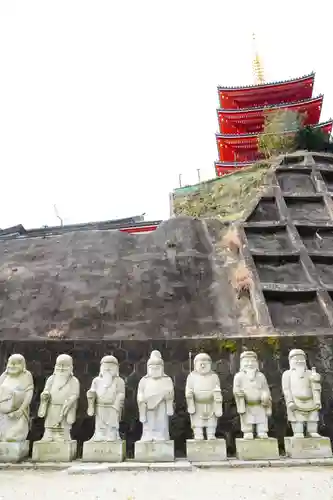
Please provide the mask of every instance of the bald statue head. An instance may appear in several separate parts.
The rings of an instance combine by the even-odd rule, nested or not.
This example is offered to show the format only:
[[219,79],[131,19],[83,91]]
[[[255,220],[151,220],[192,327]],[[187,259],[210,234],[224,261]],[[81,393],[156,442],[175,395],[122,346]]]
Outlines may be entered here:
[[26,371],[26,367],[25,358],[20,354],[14,354],[9,357],[9,358],[7,362],[6,370],[6,374],[11,377],[16,377],[20,375]]

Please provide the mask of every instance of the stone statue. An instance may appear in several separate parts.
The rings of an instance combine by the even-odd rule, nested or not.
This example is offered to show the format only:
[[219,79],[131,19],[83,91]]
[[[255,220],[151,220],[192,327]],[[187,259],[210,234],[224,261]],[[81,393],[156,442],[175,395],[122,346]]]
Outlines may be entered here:
[[9,357],[5,372],[1,374],[0,379],[0,442],[22,442],[26,440],[29,430],[30,417],[29,410],[34,388],[32,375],[26,368],[25,358],[19,354],[14,354]]
[[89,416],[95,415],[95,431],[91,441],[115,441],[120,439],[119,432],[119,426],[125,395],[125,384],[123,379],[119,377],[119,371],[118,360],[112,355],[102,357],[99,376],[93,379],[91,387],[87,393],[88,404],[88,408],[87,412]]
[[218,417],[222,416],[223,411],[222,402],[222,397],[219,378],[212,370],[212,361],[209,355],[204,353],[199,353],[194,359],[194,370],[189,374],[187,378],[185,394],[186,398],[188,411],[191,419],[191,425],[194,435],[194,440],[204,440],[203,430],[206,428],[207,440],[216,439],[215,435]]
[[142,378],[139,383],[137,395],[137,399],[139,411],[139,417],[143,427],[143,431],[141,441],[164,441],[169,440],[169,416],[173,416],[174,385],[171,378],[164,373],[164,363],[160,352],[155,350],[151,354],[147,364],[147,375]]
[[42,441],[51,441],[66,442],[71,441],[70,431],[72,426],[76,419],[77,404],[79,396],[80,388],[78,379],[73,374],[73,362],[72,357],[66,354],[60,354],[57,358],[53,374],[47,380],[41,398],[38,414],[41,418],[45,417],[45,432]]
[[270,390],[265,375],[259,371],[258,359],[256,353],[251,351],[244,351],[240,357],[240,370],[234,377],[233,389],[237,410],[240,416],[241,428],[244,439],[254,439],[253,433],[255,428],[258,438],[268,438],[268,418],[272,412],[272,406]]
[[307,369],[306,356],[303,350],[299,349],[292,349],[289,354],[289,363],[290,369],[284,372],[282,376],[282,388],[287,409],[287,416],[293,431],[294,437],[300,438],[304,438],[304,423],[307,427],[307,432],[310,437],[321,437],[318,433],[318,424],[319,416],[318,412],[321,407],[321,387],[320,376],[313,367],[312,370]]

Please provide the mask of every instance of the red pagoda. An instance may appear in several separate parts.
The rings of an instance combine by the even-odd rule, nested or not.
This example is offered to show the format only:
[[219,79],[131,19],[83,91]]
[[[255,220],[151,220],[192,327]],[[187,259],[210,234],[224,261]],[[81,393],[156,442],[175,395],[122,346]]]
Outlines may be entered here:
[[284,109],[293,110],[304,115],[304,124],[321,128],[324,132],[331,134],[333,121],[319,123],[323,100],[323,96],[313,97],[313,90],[315,73],[305,76],[286,81],[270,83],[260,83],[256,85],[241,87],[218,87],[218,91],[220,107],[217,111],[220,133],[216,134],[219,159],[215,164],[216,174],[220,176],[232,172],[236,168],[241,168],[249,165],[261,158],[258,149],[258,138],[264,127],[264,120],[267,112]]

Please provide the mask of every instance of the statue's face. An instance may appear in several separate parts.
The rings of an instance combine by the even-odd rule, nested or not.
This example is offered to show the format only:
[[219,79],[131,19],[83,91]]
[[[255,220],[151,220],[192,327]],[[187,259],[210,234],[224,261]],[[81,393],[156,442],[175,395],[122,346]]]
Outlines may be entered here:
[[8,360],[6,370],[7,374],[11,375],[12,376],[16,376],[20,375],[23,371],[23,366],[22,361],[21,359],[14,356],[11,356]]
[[163,366],[159,364],[150,364],[147,369],[147,375],[155,379],[159,378],[163,376]]
[[293,356],[290,360],[290,367],[291,369],[302,368],[306,369],[306,357],[301,354],[300,354]]
[[57,374],[62,374],[71,373],[72,369],[72,364],[67,360],[61,360],[61,359],[56,362],[54,372]]
[[210,360],[198,360],[195,365],[195,370],[200,374],[204,375],[210,373],[212,368],[212,364]]
[[242,361],[242,369],[247,370],[258,370],[259,368],[258,362],[255,358],[247,357],[249,358],[244,358]]
[[118,366],[114,363],[109,363],[105,362],[101,364],[101,373],[102,375],[107,374],[112,376],[113,377],[117,375],[118,373]]

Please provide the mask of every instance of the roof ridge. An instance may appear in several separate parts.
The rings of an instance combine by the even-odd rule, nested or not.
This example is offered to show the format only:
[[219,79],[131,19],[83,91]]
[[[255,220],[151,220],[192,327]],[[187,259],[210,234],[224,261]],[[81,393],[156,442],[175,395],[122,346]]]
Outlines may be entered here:
[[268,86],[272,86],[280,84],[290,83],[295,82],[299,80],[303,80],[312,77],[314,78],[316,73],[314,71],[310,73],[296,78],[287,79],[278,81],[269,82],[262,84],[252,84],[241,86],[224,86],[218,85],[218,90],[235,90],[248,89],[264,87]]

